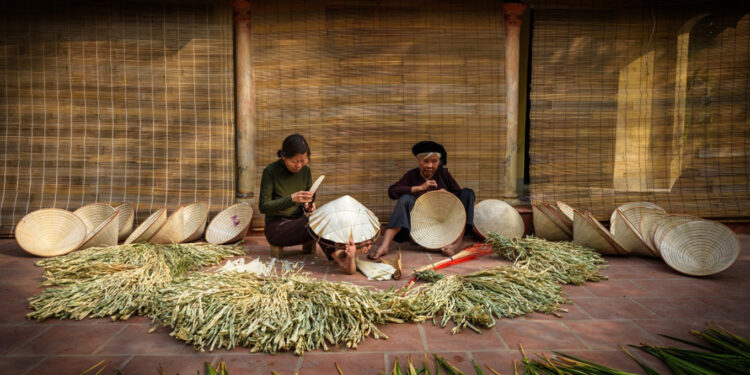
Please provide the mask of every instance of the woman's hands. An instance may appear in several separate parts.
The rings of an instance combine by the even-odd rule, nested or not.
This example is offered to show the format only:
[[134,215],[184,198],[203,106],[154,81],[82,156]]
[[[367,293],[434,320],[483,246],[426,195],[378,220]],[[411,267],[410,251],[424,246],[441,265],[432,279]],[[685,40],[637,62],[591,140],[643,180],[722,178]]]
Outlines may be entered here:
[[308,191],[299,191],[297,192],[292,194],[291,197],[293,202],[296,203],[308,203],[312,202],[313,197],[315,193]]
[[412,193],[421,192],[430,190],[435,189],[438,187],[437,182],[434,180],[426,180],[423,184],[411,187],[411,191]]

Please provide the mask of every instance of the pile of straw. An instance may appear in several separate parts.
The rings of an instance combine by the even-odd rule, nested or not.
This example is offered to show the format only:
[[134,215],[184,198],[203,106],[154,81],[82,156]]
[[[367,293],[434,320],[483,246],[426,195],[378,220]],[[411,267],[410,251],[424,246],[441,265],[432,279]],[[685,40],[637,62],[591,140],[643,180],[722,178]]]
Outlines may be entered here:
[[507,259],[514,262],[514,266],[536,272],[542,272],[550,276],[558,283],[567,284],[581,285],[589,281],[599,281],[608,278],[600,273],[601,269],[606,268],[605,261],[598,252],[590,248],[574,244],[570,242],[554,242],[532,237],[520,238],[507,238],[493,233],[487,238],[487,243],[492,244],[494,252]]
[[291,350],[298,354],[320,348],[327,350],[329,345],[345,344],[347,348],[356,348],[358,343],[371,335],[376,338],[388,338],[375,325],[390,322],[402,322],[380,307],[385,293],[343,282],[331,282],[308,277],[298,272],[287,272],[262,278],[253,274],[232,272],[215,274],[196,273],[179,282],[168,285],[154,298],[154,318],[164,325],[172,328],[172,336],[192,344],[198,349],[231,348],[242,346],[251,348],[252,352],[274,353],[284,350]]
[[63,256],[41,260],[35,264],[45,268],[45,285],[53,287],[43,290],[41,294],[30,298],[30,307],[33,311],[26,316],[41,321],[48,318],[75,319],[79,320],[88,317],[97,318],[110,316],[114,319],[126,320],[134,314],[142,315],[149,312],[153,294],[186,273],[204,266],[215,264],[227,257],[243,254],[242,248],[238,246],[220,246],[202,243],[186,244],[160,245],[148,243],[133,244],[105,247],[93,247]]

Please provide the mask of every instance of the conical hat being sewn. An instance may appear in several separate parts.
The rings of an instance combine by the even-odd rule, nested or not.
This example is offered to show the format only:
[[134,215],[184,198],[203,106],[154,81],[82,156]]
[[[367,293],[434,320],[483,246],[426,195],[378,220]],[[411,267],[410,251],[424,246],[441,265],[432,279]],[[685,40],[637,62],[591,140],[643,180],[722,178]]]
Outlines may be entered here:
[[464,230],[466,223],[466,214],[464,206],[456,196],[446,191],[431,191],[420,196],[416,201],[411,213],[411,227],[410,234],[413,240],[422,247],[429,249],[439,249],[456,241]]
[[373,239],[378,236],[380,229],[380,222],[373,212],[352,197],[345,195],[325,204],[314,211],[310,216],[308,226],[313,233],[320,238],[338,244],[343,244],[348,242],[351,237],[355,243],[359,243]]
[[473,224],[476,232],[486,239],[490,233],[496,233],[505,237],[515,238],[519,238],[523,236],[525,229],[523,219],[515,208],[502,200],[488,199],[482,201],[475,206],[474,211],[474,220]]

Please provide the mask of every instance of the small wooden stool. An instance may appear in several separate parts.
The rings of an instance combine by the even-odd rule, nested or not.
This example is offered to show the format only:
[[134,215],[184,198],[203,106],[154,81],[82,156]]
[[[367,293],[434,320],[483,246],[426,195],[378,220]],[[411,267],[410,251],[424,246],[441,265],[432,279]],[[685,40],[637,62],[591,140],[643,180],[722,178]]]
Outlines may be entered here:
[[[313,239],[302,244],[302,254],[314,254],[316,249],[316,243]],[[282,259],[284,255],[284,247],[271,245],[270,248],[270,255],[275,258]]]

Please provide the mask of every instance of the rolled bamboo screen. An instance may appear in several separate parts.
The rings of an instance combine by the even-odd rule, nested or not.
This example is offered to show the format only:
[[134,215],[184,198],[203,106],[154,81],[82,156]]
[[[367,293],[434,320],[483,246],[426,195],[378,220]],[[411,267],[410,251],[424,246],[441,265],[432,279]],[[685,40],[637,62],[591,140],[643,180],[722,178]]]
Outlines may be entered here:
[[347,193],[372,210],[382,220],[388,220],[394,205],[387,195],[387,188],[417,164],[410,151],[412,145],[419,140],[430,139],[444,144],[449,155],[447,167],[461,185],[475,190],[479,199],[500,198],[502,194],[504,135],[503,17],[499,2],[489,1],[313,1],[255,2],[252,9],[253,59],[256,80],[258,159],[257,180],[260,184],[262,169],[274,160],[285,136],[297,132],[306,137],[312,149],[311,166],[313,178],[325,173],[326,178],[318,192],[318,206]]
[[747,217],[750,209],[750,137],[748,121],[750,72],[750,12],[746,9],[729,9],[726,4],[707,5],[675,4],[659,8],[616,6],[620,9],[565,9],[552,2],[536,6],[533,16],[530,101],[530,185],[533,201],[561,200],[581,210],[590,210],[598,219],[605,219],[620,204],[630,201],[651,201],[671,212],[711,217]]
[[0,201],[0,234],[11,234],[16,222],[28,212],[45,207],[57,207],[72,210],[91,202],[113,203],[127,201],[135,203],[137,223],[166,203],[171,207],[200,200],[210,202],[212,213],[232,204],[234,199],[234,130],[232,48],[232,14],[228,4],[211,2],[186,4],[177,3],[101,2],[4,2],[0,20],[0,143],[2,150],[2,197]]

